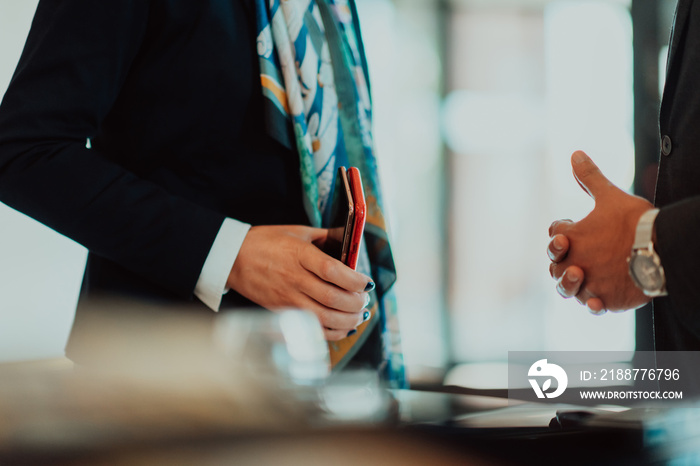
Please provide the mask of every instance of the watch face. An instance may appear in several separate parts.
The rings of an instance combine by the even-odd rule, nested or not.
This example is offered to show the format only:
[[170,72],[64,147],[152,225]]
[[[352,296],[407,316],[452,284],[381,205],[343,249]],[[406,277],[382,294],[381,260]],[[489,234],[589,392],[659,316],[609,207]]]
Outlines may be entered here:
[[662,270],[659,265],[654,260],[653,256],[642,253],[640,253],[633,256],[631,260],[630,267],[633,276],[641,287],[645,290],[651,291],[662,290],[664,283],[664,277],[662,274]]

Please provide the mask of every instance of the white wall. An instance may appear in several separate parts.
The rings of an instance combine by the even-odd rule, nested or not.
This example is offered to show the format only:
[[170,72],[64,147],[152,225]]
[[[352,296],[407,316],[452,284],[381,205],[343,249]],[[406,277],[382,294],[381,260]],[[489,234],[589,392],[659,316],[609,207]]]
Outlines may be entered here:
[[[62,356],[65,343],[72,321],[84,267],[86,252],[82,247],[0,203],[0,361],[10,361]],[[37,0],[0,0],[0,96],[4,94],[20,55],[37,4]]]
[[424,371],[443,366],[448,361],[444,303],[445,264],[443,255],[444,227],[442,220],[442,152],[439,122],[441,66],[438,50],[439,24],[433,3],[422,0],[357,0],[358,9],[369,67],[373,101],[373,120],[378,168],[384,194],[389,230],[398,277],[395,287],[404,357],[410,379],[420,379]]

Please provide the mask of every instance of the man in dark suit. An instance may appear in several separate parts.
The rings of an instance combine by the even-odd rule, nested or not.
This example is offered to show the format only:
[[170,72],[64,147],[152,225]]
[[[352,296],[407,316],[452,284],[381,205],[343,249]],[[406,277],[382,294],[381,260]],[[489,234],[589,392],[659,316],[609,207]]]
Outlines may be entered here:
[[700,281],[697,264],[700,259],[700,245],[697,240],[700,227],[700,92],[700,1],[680,0],[677,7],[667,67],[667,75],[660,114],[660,157],[656,191],[655,206],[640,198],[626,194],[612,185],[585,154],[578,152],[571,157],[574,173],[581,186],[595,199],[595,209],[578,223],[565,220],[554,222],[550,228],[549,256],[552,261],[550,272],[558,282],[557,289],[565,297],[574,297],[595,313],[638,308],[653,298],[655,346],[658,351],[675,350],[700,351]]
[[[252,0],[175,0],[53,1],[40,1],[22,57],[0,108],[0,200],[85,246],[90,251],[82,296],[116,295],[162,303],[188,303],[193,307],[214,309],[255,304],[270,309],[289,307],[308,309],[317,314],[329,341],[345,337],[364,321],[372,279],[327,256],[316,246],[324,241],[327,230],[311,227],[303,203],[297,151],[278,142],[267,132],[256,45],[255,8]],[[74,329],[80,328],[83,310],[78,309]]]

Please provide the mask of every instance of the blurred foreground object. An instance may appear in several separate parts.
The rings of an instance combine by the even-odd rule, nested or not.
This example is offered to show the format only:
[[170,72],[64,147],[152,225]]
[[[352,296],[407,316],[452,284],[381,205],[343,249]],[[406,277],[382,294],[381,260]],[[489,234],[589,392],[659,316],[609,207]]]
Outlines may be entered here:
[[222,464],[325,464],[332,456],[334,464],[386,464],[394,460],[404,464],[454,464],[462,456],[431,445],[429,440],[393,430],[392,399],[375,374],[360,372],[330,375],[327,348],[317,318],[302,311],[269,312],[239,311],[226,315],[197,314],[184,309],[163,308],[114,300],[95,302],[97,308],[71,350],[77,365],[66,359],[0,365],[0,464]]
[[251,310],[230,312],[216,319],[213,332],[213,341],[227,356],[232,367],[236,368],[258,379],[264,379],[269,383],[309,385],[320,384],[329,375],[330,367],[328,347],[318,320],[314,314],[301,311],[290,310],[277,313]]
[[83,332],[84,337],[73,350],[80,362],[74,366],[67,361],[6,364],[0,367],[0,453],[29,451],[36,453],[46,449],[56,452],[141,441],[201,437],[234,433],[282,432],[309,426],[311,406],[289,397],[278,397],[280,384],[271,379],[259,384],[239,355],[221,349],[212,337],[218,319],[171,309],[144,308],[140,305],[116,301],[94,303],[101,308],[90,324],[95,331]]

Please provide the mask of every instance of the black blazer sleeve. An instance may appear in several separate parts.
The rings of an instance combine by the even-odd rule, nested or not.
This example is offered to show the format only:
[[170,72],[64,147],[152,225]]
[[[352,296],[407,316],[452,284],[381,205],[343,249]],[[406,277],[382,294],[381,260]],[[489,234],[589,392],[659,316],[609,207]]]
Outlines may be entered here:
[[28,40],[16,71],[0,108],[0,200],[87,247],[91,252],[115,262],[130,271],[181,296],[190,296],[212,243],[224,218],[222,214],[193,203],[136,174],[99,150],[86,148],[86,140],[98,134],[116,101],[146,34],[149,18],[150,0],[42,0],[39,4]]

